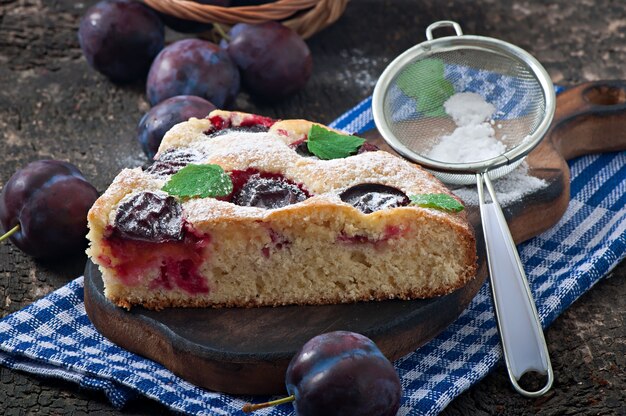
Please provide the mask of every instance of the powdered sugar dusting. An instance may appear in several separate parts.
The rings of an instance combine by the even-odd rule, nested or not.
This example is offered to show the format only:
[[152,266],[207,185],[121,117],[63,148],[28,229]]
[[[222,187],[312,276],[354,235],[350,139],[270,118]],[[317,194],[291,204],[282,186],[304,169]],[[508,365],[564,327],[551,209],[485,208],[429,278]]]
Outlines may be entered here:
[[368,152],[342,159],[326,160],[318,160],[303,158],[291,169],[286,172],[287,176],[298,182],[302,182],[314,193],[335,192],[362,183],[377,183],[395,187],[408,194],[427,193],[447,193],[447,189],[433,179],[429,174],[404,160],[382,151],[376,152]]
[[[528,171],[528,165],[524,161],[520,166],[507,175],[494,181],[493,182],[496,193],[496,197],[501,206],[506,206],[520,200],[527,195],[535,192],[546,187],[548,184],[545,180],[531,176]],[[475,187],[463,187],[453,191],[455,195],[462,199],[466,204],[475,206],[479,204],[477,191]]]
[[[193,198],[183,202],[183,210],[187,219],[192,223],[218,223],[227,218],[235,218],[264,221],[286,210],[292,211],[307,206],[343,205],[352,207],[341,200],[338,195],[341,191],[352,186],[365,183],[376,183],[398,188],[408,195],[423,193],[450,193],[443,185],[422,169],[402,159],[382,151],[367,152],[341,159],[325,160],[303,157],[297,154],[293,148],[289,147],[277,132],[250,132],[234,130],[220,136],[208,137],[198,129],[207,127],[200,123],[190,124],[178,129],[185,132],[178,137],[174,147],[181,150],[190,149],[202,155],[201,163],[212,163],[220,165],[226,171],[252,168],[262,171],[282,174],[285,178],[302,185],[313,196],[303,201],[282,208],[264,209],[237,205],[229,202],[211,198]],[[135,170],[129,172],[148,180],[147,186],[132,187],[131,194],[145,190],[159,190],[168,177]],[[402,209],[426,210],[436,217],[445,217],[452,221],[463,221],[459,216],[432,209],[410,206]],[[297,121],[303,124],[297,128],[308,130],[309,122]],[[166,149],[160,149],[165,155]]]
[[281,173],[287,178],[297,183],[302,183],[306,189],[317,195],[340,190],[361,183],[378,183],[395,187],[408,194],[423,193],[446,193],[446,188],[434,181],[430,175],[409,162],[385,152],[367,152],[341,159],[323,160],[302,157],[287,145],[280,134],[272,132],[256,132],[233,131],[213,138],[199,137],[193,141],[190,146],[206,155],[205,163],[215,163],[227,170],[254,168],[263,171]]
[[370,56],[363,50],[356,48],[357,49],[343,50],[339,53],[343,60],[344,66],[343,70],[334,67],[332,74],[335,80],[337,79],[345,85],[355,85],[360,88],[363,92],[371,92],[377,81],[377,76],[373,75],[378,73],[377,69],[384,63],[381,58],[374,56]]
[[450,115],[458,126],[476,125],[485,122],[489,122],[493,125],[493,120],[490,120],[496,109],[494,105],[485,101],[479,94],[470,92],[458,93],[451,96],[444,104],[444,108],[447,114]]
[[228,170],[253,168],[270,172],[283,172],[300,157],[280,139],[277,134],[269,132],[256,132],[232,131],[217,137],[207,138],[193,142],[192,147],[207,155],[205,163],[216,163]]
[[495,132],[489,119],[495,111],[495,107],[491,104],[486,102],[481,96],[475,93],[456,93],[443,104],[448,115],[452,117],[458,127],[449,135],[443,136],[440,140],[430,151],[427,156],[434,160],[450,163],[465,163],[478,162],[496,157],[506,152],[506,145],[495,138]]

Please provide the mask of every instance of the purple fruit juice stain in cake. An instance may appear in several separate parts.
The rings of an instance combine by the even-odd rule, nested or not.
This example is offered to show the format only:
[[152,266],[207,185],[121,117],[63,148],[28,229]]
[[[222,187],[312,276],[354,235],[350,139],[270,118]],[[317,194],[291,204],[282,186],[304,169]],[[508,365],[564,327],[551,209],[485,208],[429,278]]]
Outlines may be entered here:
[[117,275],[127,286],[135,286],[142,283],[142,276],[148,273],[153,274],[156,269],[157,277],[148,284],[151,289],[160,289],[171,290],[179,288],[191,294],[205,294],[211,292],[208,284],[199,271],[200,267],[205,260],[205,249],[211,242],[211,235],[197,233],[186,224],[183,240],[158,243],[138,240],[131,240],[121,237],[114,232],[113,227],[109,226],[106,231],[107,237],[103,240],[105,254],[108,250],[115,259],[115,264],[107,254],[99,256],[98,261],[115,270]]
[[202,154],[196,150],[187,148],[178,148],[176,149],[169,149],[159,156],[146,170],[146,172],[156,175],[171,175],[176,173],[184,167],[191,163],[201,162],[203,158]]
[[385,185],[379,184],[371,184],[359,184],[351,187],[345,190],[339,195],[342,201],[347,203],[353,206],[362,212],[366,214],[372,213],[376,211],[409,205],[410,201],[406,194],[399,189]]
[[261,249],[262,254],[265,258],[269,258],[272,252],[280,250],[291,245],[291,241],[287,237],[282,234],[271,228],[270,228],[268,232],[271,242],[271,244],[264,247]]
[[150,287],[170,290],[178,288],[191,294],[208,293],[209,289],[207,282],[198,271],[204,260],[204,248],[211,242],[210,235],[199,235],[184,221],[182,207],[174,197],[148,192],[141,192],[130,197],[119,206],[112,226],[106,228],[104,241],[105,253],[108,249],[116,260],[114,264],[108,255],[99,256],[99,260],[108,267],[112,267],[125,284],[132,286],[140,284],[143,275],[158,269],[158,277],[150,283]]
[[159,278],[151,282],[150,289],[161,288],[171,290],[175,287],[179,288],[190,294],[204,294],[209,293],[209,288],[206,279],[200,275],[197,264],[193,260],[189,259],[177,260],[169,259],[161,266]]

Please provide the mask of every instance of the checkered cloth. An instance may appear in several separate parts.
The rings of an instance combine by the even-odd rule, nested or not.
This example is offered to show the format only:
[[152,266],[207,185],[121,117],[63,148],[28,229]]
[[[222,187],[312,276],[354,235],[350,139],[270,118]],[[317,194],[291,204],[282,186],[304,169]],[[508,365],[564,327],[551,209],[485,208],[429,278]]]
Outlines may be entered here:
[[[481,95],[484,100],[495,107],[496,111],[492,116],[492,120],[507,120],[519,118],[537,112],[534,97],[541,93],[537,83],[528,78],[507,76],[486,70],[480,70],[461,65],[444,64],[444,78],[451,83],[455,92],[472,92]],[[397,84],[392,82],[389,87],[385,101],[389,107],[393,109],[392,119],[396,122],[412,119],[418,119],[425,115],[418,112],[418,101],[416,97],[405,94]]]
[[[160,401],[173,410],[196,415],[227,415],[240,414],[241,405],[250,400],[261,402],[269,397],[238,397],[206,391],[180,379],[160,365],[119,348],[100,335],[87,318],[83,301],[83,280],[82,276],[42,299],[0,321],[0,363],[10,368],[48,377],[56,377],[75,382],[86,388],[104,391],[114,407],[122,407],[131,398],[141,395]],[[626,152],[581,157],[571,162],[571,200],[565,216],[552,229],[518,247],[529,279],[543,325],[547,326],[582,294],[594,285],[626,256]],[[502,357],[488,284],[486,282],[470,305],[455,322],[431,342],[395,362],[395,366],[402,380],[403,394],[400,415],[436,415],[453,399],[483,377],[500,362]],[[338,119],[332,126],[353,132],[360,132],[373,127],[369,98]],[[292,404],[286,404],[275,408],[258,411],[262,415],[294,415]]]

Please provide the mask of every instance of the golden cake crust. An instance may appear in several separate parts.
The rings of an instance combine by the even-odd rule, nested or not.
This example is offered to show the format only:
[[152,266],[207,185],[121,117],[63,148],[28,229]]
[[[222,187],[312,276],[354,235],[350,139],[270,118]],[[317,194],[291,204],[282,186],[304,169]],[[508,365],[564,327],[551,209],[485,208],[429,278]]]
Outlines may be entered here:
[[[390,229],[399,229],[423,243],[434,237],[445,251],[445,241],[436,233],[449,233],[459,267],[453,278],[436,282],[425,276],[426,285],[402,285],[395,291],[384,285],[366,290],[358,288],[347,295],[340,290],[324,292],[315,297],[286,300],[255,297],[251,292],[240,298],[219,298],[170,295],[161,291],[153,292],[145,288],[128,288],[118,278],[108,259],[113,255],[104,243],[120,201],[139,192],[159,192],[170,176],[145,172],[141,168],[123,170],[93,206],[88,217],[90,247],[87,254],[100,266],[105,282],[105,294],[119,306],[128,307],[135,303],[153,309],[175,306],[230,306],[244,307],[264,305],[341,303],[364,300],[409,299],[443,295],[466,284],[476,273],[475,238],[465,212],[453,213],[410,205],[366,214],[339,199],[340,190],[364,183],[376,183],[398,188],[408,195],[428,193],[446,194],[458,199],[433,176],[418,166],[383,151],[366,152],[342,159],[320,160],[300,156],[293,149],[294,144],[305,139],[313,122],[305,120],[284,120],[273,123],[265,134],[239,131],[207,138],[217,121],[227,123],[233,127],[244,125],[254,115],[216,110],[205,119],[193,119],[175,126],[166,134],[155,159],[174,149],[190,149],[200,155],[199,163],[219,164],[226,171],[253,169],[263,172],[276,173],[304,187],[312,196],[304,201],[281,208],[268,210],[259,208],[239,206],[226,201],[210,198],[193,198],[181,202],[185,218],[196,232],[248,240],[251,247],[265,249],[269,244],[263,230],[276,228],[294,242],[293,251],[298,247],[298,233],[307,232],[308,237],[324,242],[332,254],[332,241],[337,235],[374,242],[363,249],[367,255],[378,256],[377,251],[392,250],[397,239],[386,236]],[[211,242],[214,257],[219,257],[219,242]],[[285,250],[272,249],[272,257],[286,256]],[[347,246],[350,255],[362,262],[354,247]],[[434,234],[428,237],[418,235],[422,229]],[[318,265],[321,277],[330,270]],[[220,289],[230,284],[225,280],[219,284]],[[301,242],[304,249],[311,250],[307,242]],[[446,266],[433,263],[435,268],[442,269]],[[273,284],[265,279],[262,287]],[[389,260],[395,257],[384,251]],[[380,271],[381,277],[391,272]],[[305,286],[314,278],[302,282]],[[278,261],[273,267],[282,267]]]

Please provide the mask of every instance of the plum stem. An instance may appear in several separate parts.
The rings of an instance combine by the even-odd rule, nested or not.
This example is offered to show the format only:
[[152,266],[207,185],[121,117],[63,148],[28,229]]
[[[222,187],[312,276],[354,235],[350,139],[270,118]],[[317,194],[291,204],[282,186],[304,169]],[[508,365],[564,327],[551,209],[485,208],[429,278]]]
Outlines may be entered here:
[[291,402],[295,400],[295,395],[291,395],[283,398],[268,402],[255,404],[247,403],[243,406],[242,411],[248,413],[261,409],[286,403]]
[[20,229],[20,225],[18,224],[15,226],[0,237],[0,242],[1,242],[8,238],[15,233]]
[[218,33],[220,37],[227,41],[230,41],[230,37],[224,30],[221,25],[217,23],[213,23],[214,28],[215,28]]

